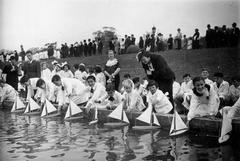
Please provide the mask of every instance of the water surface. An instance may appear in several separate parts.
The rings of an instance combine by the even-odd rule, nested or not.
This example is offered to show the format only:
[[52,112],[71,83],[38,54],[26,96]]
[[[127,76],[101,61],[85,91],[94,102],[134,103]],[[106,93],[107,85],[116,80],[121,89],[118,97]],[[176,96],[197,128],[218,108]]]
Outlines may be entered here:
[[172,138],[168,136],[168,131],[164,130],[144,131],[135,131],[128,127],[113,129],[107,128],[102,125],[95,125],[89,126],[88,123],[83,120],[79,120],[74,122],[66,122],[61,118],[44,119],[39,116],[23,116],[4,111],[0,111],[0,157],[1,161],[49,161],[102,161],[106,160],[113,161],[117,160],[124,161],[132,160],[137,161],[141,160],[166,161],[171,161],[176,160],[181,161],[201,161],[240,160],[239,157],[240,150],[236,146],[228,145],[220,146],[217,142],[217,137],[202,137],[192,134],[188,134]]

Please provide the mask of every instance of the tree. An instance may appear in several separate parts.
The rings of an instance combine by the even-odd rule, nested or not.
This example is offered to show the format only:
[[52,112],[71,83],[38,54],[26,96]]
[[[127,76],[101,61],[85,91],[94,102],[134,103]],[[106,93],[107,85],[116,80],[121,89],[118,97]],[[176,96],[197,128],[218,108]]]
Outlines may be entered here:
[[116,29],[113,27],[104,26],[101,30],[96,30],[98,31],[93,32],[93,37],[94,35],[95,40],[99,40],[100,39],[102,41],[105,48],[108,48],[109,44],[109,41],[113,40],[112,39],[117,37],[116,34]]

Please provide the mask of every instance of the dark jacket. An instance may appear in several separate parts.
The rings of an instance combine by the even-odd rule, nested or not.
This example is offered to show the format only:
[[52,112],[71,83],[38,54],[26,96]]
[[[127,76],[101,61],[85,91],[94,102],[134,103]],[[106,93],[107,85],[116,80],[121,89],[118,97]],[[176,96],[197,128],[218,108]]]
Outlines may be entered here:
[[40,62],[35,60],[34,60],[30,63],[31,62],[26,62],[23,67],[24,75],[28,76],[30,78],[37,78],[35,77],[39,78],[41,77],[40,64]]
[[149,69],[148,65],[144,64],[142,64],[143,67],[146,73],[148,78],[154,80],[158,82],[164,81],[168,81],[170,80],[172,81],[175,76],[174,72],[171,70],[164,58],[160,55],[151,54],[150,57],[150,61],[152,64],[154,70],[151,75],[149,75],[147,74],[147,70],[149,70]]

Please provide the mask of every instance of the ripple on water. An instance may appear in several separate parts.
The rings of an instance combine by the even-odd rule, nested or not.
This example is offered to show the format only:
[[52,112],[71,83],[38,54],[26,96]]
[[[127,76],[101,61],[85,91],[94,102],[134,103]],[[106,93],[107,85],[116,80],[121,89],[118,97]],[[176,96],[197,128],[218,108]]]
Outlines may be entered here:
[[195,161],[202,160],[206,160],[213,161],[219,159],[229,153],[233,149],[225,149],[230,147],[220,148],[218,144],[216,144],[217,140],[216,138],[200,138],[199,136],[185,135],[172,138],[168,137],[169,132],[164,130],[142,131],[135,131],[127,127],[115,129],[105,128],[102,125],[90,126],[85,122],[64,122],[61,118],[43,119],[38,116],[28,117],[17,115],[12,115],[8,113],[4,113],[0,111],[0,142],[3,146],[0,150],[1,154],[6,161],[16,158],[18,158],[14,160],[63,160],[69,161],[73,158],[76,160],[131,160],[180,160],[184,161],[191,160]]

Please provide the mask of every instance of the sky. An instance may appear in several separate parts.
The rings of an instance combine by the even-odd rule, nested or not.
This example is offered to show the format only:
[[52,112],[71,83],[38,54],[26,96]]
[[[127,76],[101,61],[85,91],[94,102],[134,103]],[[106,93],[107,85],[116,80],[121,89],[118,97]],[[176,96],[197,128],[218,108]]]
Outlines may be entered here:
[[192,36],[195,28],[198,28],[201,36],[204,36],[207,24],[211,24],[211,26],[222,26],[224,23],[229,28],[234,21],[240,26],[240,11],[239,13],[240,0],[0,0],[0,49],[19,50],[21,44],[24,46],[25,50],[32,47],[41,47],[46,43],[58,41],[58,45],[65,42],[69,44],[89,38],[93,38],[92,32],[99,30],[104,26],[108,26],[115,27],[118,35],[123,37],[126,34],[134,34],[137,39],[144,34],[151,31],[152,26],[156,27],[158,32],[162,32],[165,38],[171,33],[175,37],[177,28],[181,28],[183,35]]

